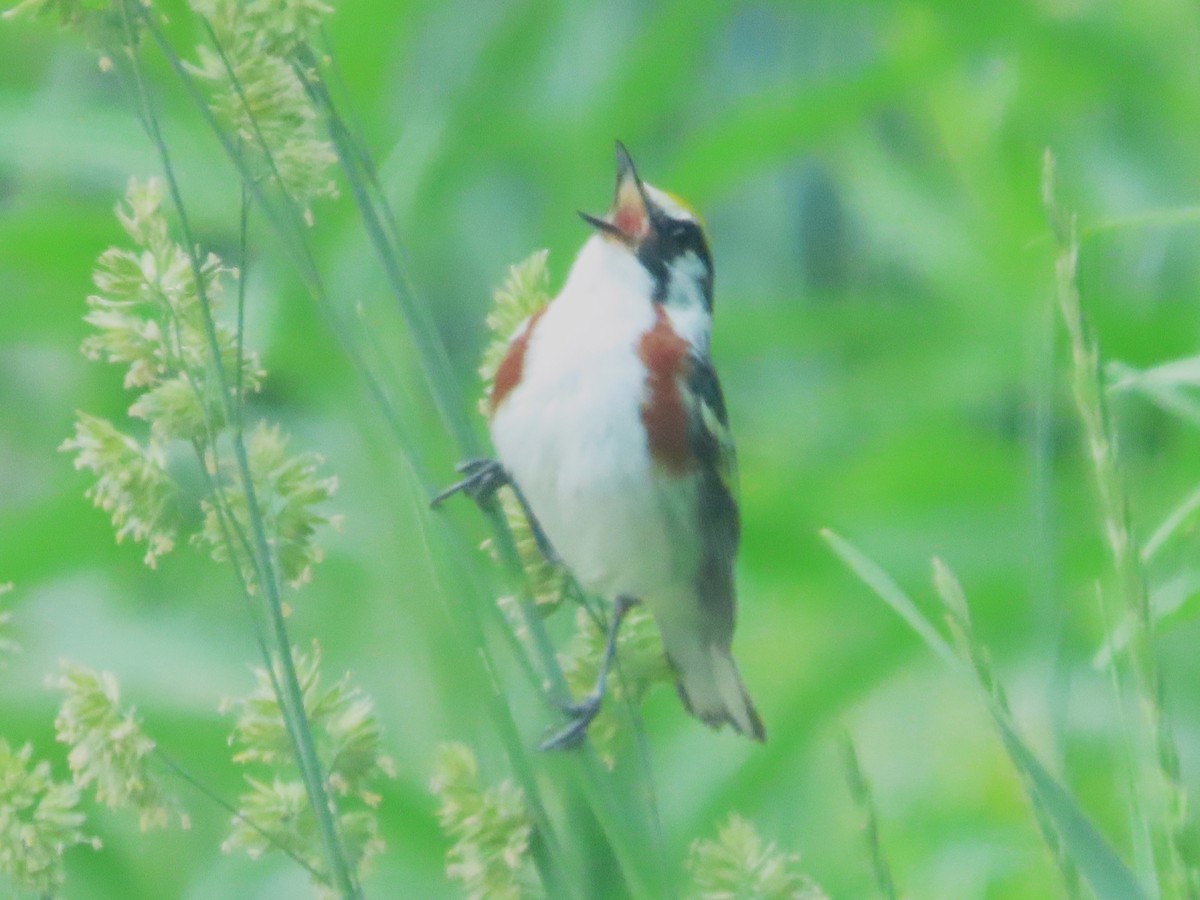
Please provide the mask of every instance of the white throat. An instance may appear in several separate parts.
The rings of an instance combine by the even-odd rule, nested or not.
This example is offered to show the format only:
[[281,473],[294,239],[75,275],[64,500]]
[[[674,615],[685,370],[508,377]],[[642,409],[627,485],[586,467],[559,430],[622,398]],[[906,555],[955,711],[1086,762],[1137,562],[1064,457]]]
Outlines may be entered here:
[[[618,341],[635,340],[654,324],[654,279],[629,249],[597,233],[585,242],[569,273],[565,284],[552,309],[561,308],[564,315],[570,309],[570,318],[589,331],[588,344],[610,346],[605,338],[610,335]],[[703,355],[709,353],[711,320],[701,285],[705,273],[703,263],[695,254],[688,253],[671,262],[667,294],[662,304],[675,331]]]
[[643,318],[650,310],[654,286],[650,275],[628,249],[597,233],[587,240],[577,256],[555,305],[565,305],[602,313],[606,318],[622,319]]
[[690,251],[671,261],[668,268],[668,284],[664,306],[674,329],[702,354],[707,354],[710,346],[711,316],[702,286],[703,281],[707,274],[704,264],[696,254]]

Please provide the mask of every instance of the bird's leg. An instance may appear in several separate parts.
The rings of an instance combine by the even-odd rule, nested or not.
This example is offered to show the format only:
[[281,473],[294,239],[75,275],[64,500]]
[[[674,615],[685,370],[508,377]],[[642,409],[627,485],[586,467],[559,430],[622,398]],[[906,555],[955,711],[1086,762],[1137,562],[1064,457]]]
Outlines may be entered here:
[[599,711],[604,697],[608,673],[616,655],[618,633],[623,619],[630,609],[638,603],[637,599],[620,595],[615,601],[601,662],[593,690],[577,703],[566,706],[564,710],[570,717],[568,724],[538,745],[541,751],[573,749],[582,742],[588,727]]
[[562,565],[562,561],[557,552],[553,547],[532,510],[519,486],[510,478],[508,483],[523,512],[528,524],[532,536],[539,552],[545,560],[553,565]]
[[458,464],[455,469],[465,477],[440,492],[430,502],[431,508],[436,508],[448,498],[461,491],[478,504],[486,503],[505,484],[511,488],[529,525],[531,533],[541,555],[549,562],[556,565],[561,564],[561,560],[550,543],[522,492],[498,460],[487,458],[473,458]]
[[443,490],[430,501],[431,508],[436,508],[448,498],[461,491],[477,503],[483,503],[493,496],[500,487],[510,483],[510,477],[498,460],[483,458],[475,458],[461,462],[455,467],[457,472],[465,477]]

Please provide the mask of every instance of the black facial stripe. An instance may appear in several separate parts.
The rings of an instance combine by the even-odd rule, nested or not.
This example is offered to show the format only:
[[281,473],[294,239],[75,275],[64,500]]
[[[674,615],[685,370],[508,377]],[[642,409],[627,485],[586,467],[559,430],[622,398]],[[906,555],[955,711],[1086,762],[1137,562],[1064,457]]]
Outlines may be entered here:
[[660,303],[665,302],[669,283],[669,271],[666,259],[656,252],[652,239],[643,242],[637,249],[637,257],[651,276],[654,286],[652,297],[653,302]]
[[712,306],[712,262],[710,253],[702,231],[699,225],[689,220],[670,219],[656,209],[651,211],[651,227],[647,236],[637,248],[637,257],[652,277],[654,284],[653,301],[659,304],[665,301],[669,284],[669,266],[671,262],[689,252],[695,253],[704,266],[705,274],[701,287],[709,310]]

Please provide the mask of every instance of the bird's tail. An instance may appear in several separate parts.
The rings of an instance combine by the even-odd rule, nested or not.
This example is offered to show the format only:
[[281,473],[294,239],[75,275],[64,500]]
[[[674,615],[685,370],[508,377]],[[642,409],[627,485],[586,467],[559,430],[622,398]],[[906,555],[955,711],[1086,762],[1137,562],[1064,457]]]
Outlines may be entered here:
[[760,717],[744,686],[737,667],[728,648],[703,640],[691,630],[661,627],[667,623],[660,622],[664,646],[676,672],[678,692],[685,707],[690,713],[712,727],[728,724],[736,731],[759,742],[765,741],[765,730]]

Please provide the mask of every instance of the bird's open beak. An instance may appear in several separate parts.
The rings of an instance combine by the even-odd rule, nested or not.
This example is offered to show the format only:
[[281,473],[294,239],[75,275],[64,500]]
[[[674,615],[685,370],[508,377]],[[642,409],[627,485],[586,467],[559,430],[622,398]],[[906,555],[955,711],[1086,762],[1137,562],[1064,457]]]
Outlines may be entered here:
[[617,179],[613,205],[607,216],[600,218],[580,211],[581,218],[599,231],[632,247],[637,246],[651,229],[650,209],[643,185],[637,174],[632,160],[623,144],[617,140],[616,145]]

